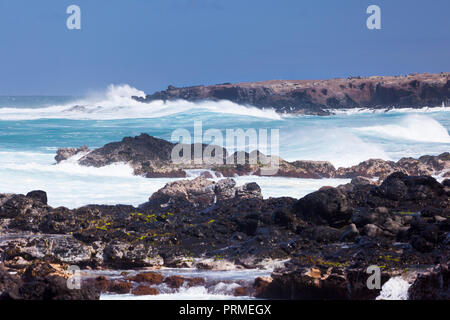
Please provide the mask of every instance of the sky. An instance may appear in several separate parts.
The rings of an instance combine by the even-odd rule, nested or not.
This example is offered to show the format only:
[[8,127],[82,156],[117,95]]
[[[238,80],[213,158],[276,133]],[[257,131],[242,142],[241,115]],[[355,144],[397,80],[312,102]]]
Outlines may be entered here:
[[[80,95],[105,88],[110,84],[127,84],[149,93],[164,89],[169,85],[182,86],[277,79],[321,79],[354,76],[409,74],[415,72],[450,72],[450,1],[444,0],[263,0],[0,0],[0,95]],[[370,30],[366,27],[367,7],[374,4],[381,8],[382,30]],[[67,7],[74,4],[81,8],[81,30],[70,30],[66,28]]]

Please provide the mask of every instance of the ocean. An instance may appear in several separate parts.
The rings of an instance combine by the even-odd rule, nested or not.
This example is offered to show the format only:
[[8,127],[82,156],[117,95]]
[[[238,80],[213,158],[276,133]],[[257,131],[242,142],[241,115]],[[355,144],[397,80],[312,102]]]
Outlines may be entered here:
[[[436,155],[450,150],[450,108],[443,107],[417,110],[407,109],[389,111],[353,110],[341,111],[331,116],[304,116],[280,115],[269,109],[262,110],[225,101],[195,103],[184,101],[141,103],[134,100],[130,96],[143,96],[143,92],[127,85],[111,86],[106,91],[83,97],[0,97],[0,193],[24,193],[38,189],[47,191],[50,206],[64,206],[73,208],[89,204],[128,204],[137,205],[146,201],[151,194],[173,179],[160,178],[150,179],[134,176],[130,167],[124,164],[116,164],[101,168],[81,167],[74,158],[56,165],[54,158],[57,149],[61,147],[77,147],[85,145],[92,149],[128,136],[134,136],[144,133],[170,141],[173,130],[183,128],[193,132],[194,121],[202,121],[203,129],[280,129],[280,156],[287,160],[327,160],[337,167],[355,165],[370,158],[397,160],[403,157],[416,157],[427,154]],[[325,185],[336,186],[349,181],[344,179],[325,179],[319,180],[265,177],[237,177],[238,184],[255,181],[261,186],[264,197],[289,196],[299,198]],[[197,172],[191,172],[191,179]]]

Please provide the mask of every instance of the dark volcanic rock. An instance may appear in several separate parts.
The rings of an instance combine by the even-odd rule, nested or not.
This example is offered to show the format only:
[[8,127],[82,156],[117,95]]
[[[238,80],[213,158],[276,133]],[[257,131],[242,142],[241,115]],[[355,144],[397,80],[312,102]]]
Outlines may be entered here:
[[26,231],[39,231],[39,225],[43,216],[48,212],[49,207],[41,201],[45,200],[42,193],[39,193],[38,199],[36,199],[36,194],[32,194],[30,197],[22,195],[14,195],[8,198],[0,207],[0,218],[7,218],[11,219],[9,227]]
[[450,168],[450,153],[444,153],[437,156],[423,156],[417,159],[409,158],[403,158],[396,162],[377,159],[371,159],[354,166],[347,168],[340,168],[336,170],[335,175],[336,178],[354,178],[360,176],[370,178],[378,178],[383,181],[386,177],[395,172],[401,172],[413,176],[436,175],[441,173]]
[[27,193],[26,197],[31,198],[32,198],[39,201],[44,204],[47,205],[47,195],[45,191],[37,190],[36,191],[32,191],[28,193]]
[[315,80],[276,80],[261,82],[257,82],[176,88],[171,85],[167,90],[148,95],[144,98],[135,97],[138,101],[148,102],[159,100],[167,101],[181,99],[191,101],[211,100],[209,101],[228,100],[236,103],[255,106],[259,108],[273,108],[279,112],[285,113],[300,113],[326,115],[328,109],[359,108],[386,108],[397,107],[412,108],[441,106],[443,102],[448,105],[450,97],[450,74],[445,72],[440,74],[417,74],[405,76],[375,76],[366,78],[356,77],[345,79]]
[[368,275],[363,273],[356,276],[353,271],[338,267],[333,267],[326,270],[322,270],[316,267],[298,267],[291,269],[284,269],[276,271],[272,275],[273,280],[257,290],[257,297],[273,299],[310,300],[356,300],[375,299],[381,290],[368,290],[366,284]]
[[[129,164],[134,170],[134,174],[149,177],[186,177],[186,169],[200,169],[216,171],[216,175],[228,177],[247,175],[269,175],[285,177],[317,179],[324,178],[358,178],[361,183],[361,177],[372,178],[377,178],[381,181],[394,172],[400,172],[411,175],[434,175],[445,174],[450,167],[450,153],[446,153],[436,156],[423,156],[418,159],[404,158],[396,162],[377,159],[370,159],[352,167],[336,169],[330,162],[320,161],[301,160],[289,162],[277,157],[272,157],[255,150],[250,153],[239,151],[228,156],[226,149],[216,146],[209,146],[205,144],[179,145],[167,141],[144,134],[134,137],[126,137],[122,141],[110,143],[100,148],[90,152],[78,161],[82,165],[100,167],[114,163],[123,162]],[[178,150],[180,147],[180,157],[186,151],[190,151],[191,157],[182,162],[172,161],[172,150]],[[218,158],[208,159],[202,157],[208,148],[213,157],[217,151]],[[201,150],[202,158],[198,159],[194,157],[196,148]],[[213,177],[210,172],[204,171],[201,175],[209,179]],[[270,170],[276,165],[277,171]]]
[[408,291],[408,300],[450,300],[450,276],[449,265],[448,261],[446,265],[440,265],[436,267],[431,270],[419,275],[415,281],[411,286]]
[[20,277],[16,275],[10,274],[3,264],[0,264],[0,296],[1,296],[3,292],[7,291],[13,288],[21,283],[21,281]]
[[[82,267],[128,269],[152,266],[181,266],[211,269],[231,263],[248,268],[259,266],[269,259],[291,259],[291,264],[273,274],[273,285],[265,282],[254,288],[259,297],[304,298],[311,291],[309,298],[324,299],[372,299],[377,292],[364,290],[365,269],[370,265],[382,266],[386,272],[399,272],[411,265],[434,265],[448,261],[450,237],[450,189],[432,178],[424,176],[409,176],[397,171],[378,184],[356,178],[351,183],[334,188],[325,187],[299,200],[290,198],[262,198],[260,186],[252,182],[238,188],[232,179],[211,181],[203,177],[170,183],[153,195],[148,203],[138,208],[131,206],[86,206],[78,209],[52,208],[42,202],[42,193],[24,195],[0,195],[0,258],[6,266],[21,273],[33,263],[76,264]],[[125,283],[115,283],[113,288],[109,280],[90,281],[88,285],[102,291],[130,292],[135,283],[143,284],[164,281],[163,276],[155,274],[125,277]],[[27,297],[34,298],[33,292],[47,292],[49,283],[59,287],[62,280],[51,281],[44,275],[35,289],[26,288]],[[182,279],[172,278],[165,283],[178,288]],[[15,290],[9,290],[10,297],[21,296]],[[32,277],[27,276],[23,282],[35,282]],[[59,290],[54,297],[67,294]],[[63,276],[53,271],[48,276]],[[191,280],[183,279],[187,286]]]
[[295,207],[297,216],[302,219],[317,224],[325,224],[334,227],[341,227],[348,224],[352,215],[352,211],[345,194],[336,188],[322,188],[322,189],[306,196],[299,200]]
[[24,273],[20,282],[14,287],[4,291],[0,298],[4,300],[98,300],[100,296],[100,291],[94,286],[89,283],[83,283],[80,289],[69,289],[67,283],[68,282],[67,278],[59,274],[57,270],[48,264],[38,262],[27,268]]
[[83,146],[79,148],[59,148],[57,151],[57,156],[56,154],[55,159],[59,164],[62,161],[66,160],[79,153],[85,153],[90,151],[88,147],[87,146]]

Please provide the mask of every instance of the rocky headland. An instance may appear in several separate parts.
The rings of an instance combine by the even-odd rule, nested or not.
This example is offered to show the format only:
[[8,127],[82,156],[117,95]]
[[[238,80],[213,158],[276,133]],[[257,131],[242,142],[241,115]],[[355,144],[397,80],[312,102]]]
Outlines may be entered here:
[[254,106],[260,108],[273,108],[280,113],[327,115],[336,109],[369,108],[377,109],[433,107],[445,105],[450,105],[450,73],[443,73],[437,74],[412,74],[405,76],[394,76],[350,77],[346,79],[341,78],[325,80],[277,80],[258,82],[238,83],[234,84],[228,83],[206,86],[196,86],[180,88],[170,86],[165,90],[148,95],[144,98],[134,97],[137,101],[148,102],[159,100],[168,101],[181,99],[194,102],[227,100],[240,104]]
[[[101,292],[131,293],[138,295],[158,294],[157,285],[163,283],[172,290],[188,286],[203,285],[206,279],[171,276],[163,276],[157,269],[161,267],[189,267],[204,269],[260,268],[274,261],[288,260],[274,271],[270,278],[256,278],[253,284],[237,287],[234,294],[266,298],[309,299],[375,299],[381,291],[377,289],[369,290],[366,285],[368,265],[376,265],[382,269],[382,283],[395,276],[407,275],[411,285],[409,295],[411,299],[448,299],[448,279],[450,215],[450,180],[440,183],[430,176],[409,176],[399,171],[388,176],[379,186],[365,179],[356,178],[350,183],[335,188],[325,187],[300,199],[284,198],[263,199],[258,185],[252,182],[238,188],[232,178],[210,181],[204,177],[172,182],[152,195],[147,202],[138,207],[123,205],[91,205],[72,210],[64,207],[53,208],[47,204],[47,194],[42,191],[34,191],[27,194],[0,194],[0,295],[4,299],[97,299]],[[103,276],[85,278],[81,290],[68,290],[66,284],[68,265],[92,270],[127,269],[139,270],[133,274],[123,274],[120,280]],[[153,268],[153,271],[139,271],[141,268]]]

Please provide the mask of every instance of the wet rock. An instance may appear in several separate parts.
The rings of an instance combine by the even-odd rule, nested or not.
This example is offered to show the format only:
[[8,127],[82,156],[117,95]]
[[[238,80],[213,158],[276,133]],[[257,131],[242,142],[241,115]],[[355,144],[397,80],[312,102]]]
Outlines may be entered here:
[[117,280],[112,282],[109,287],[109,292],[120,294],[125,294],[130,293],[130,292],[132,288],[132,284],[129,282]]
[[33,198],[22,195],[13,195],[6,201],[3,204],[0,208],[0,218],[7,218],[11,219],[8,227],[26,231],[37,231],[42,218],[48,211],[49,207],[40,201]]
[[258,198],[262,199],[263,198],[260,186],[257,183],[254,182],[250,183],[246,183],[242,188],[238,188],[236,191],[236,197],[241,198]]
[[268,290],[268,286],[271,284],[272,280],[272,278],[264,277],[257,277],[254,281],[253,286],[255,289],[255,294],[254,292],[255,297],[261,297],[265,295]]
[[355,224],[350,224],[344,231],[340,239],[340,241],[352,241],[356,239],[359,235],[359,232]]
[[248,289],[244,287],[238,287],[234,290],[233,295],[237,297],[248,296],[250,295],[250,293]]
[[143,282],[152,284],[157,285],[162,283],[163,281],[163,277],[161,274],[153,272],[149,272],[145,273],[139,273],[133,277],[128,278],[128,280],[141,283]]
[[301,199],[296,203],[295,208],[297,216],[302,219],[317,224],[323,224],[339,228],[348,224],[352,216],[352,212],[345,194],[336,188],[323,188],[320,190],[310,194]]
[[342,235],[342,231],[338,229],[327,226],[314,226],[316,227],[309,228],[305,230],[301,233],[304,237],[311,239],[313,239],[318,242],[321,243],[333,243],[339,241]]
[[397,171],[397,167],[395,162],[378,159],[371,159],[349,168],[339,168],[336,173],[336,177],[343,178],[352,178],[361,177],[374,178],[378,177],[382,179],[393,173]]
[[24,235],[23,238],[14,239],[3,242],[0,242],[0,246],[6,253],[5,258],[10,259],[21,257],[28,260],[39,259],[46,259],[49,261],[56,263],[63,263],[84,265],[95,264],[96,262],[92,260],[95,250],[90,246],[85,245],[70,235],[66,236],[62,235]]
[[185,279],[187,286],[187,287],[204,286],[206,282],[207,281],[203,278],[196,277],[194,278],[187,278]]
[[281,209],[274,212],[272,216],[273,222],[277,225],[290,228],[291,229],[295,228],[296,222],[296,218],[294,214],[287,209],[283,208],[281,208]]
[[373,224],[368,224],[363,227],[363,233],[369,237],[372,238],[374,238],[382,234],[383,230],[377,226]]
[[383,182],[380,187],[376,189],[375,194],[395,201],[410,201],[412,200],[419,201],[433,198],[444,194],[443,186],[433,178],[424,176],[420,177],[411,177],[399,172],[391,175],[386,179]]
[[107,278],[104,276],[99,276],[93,279],[89,279],[85,282],[89,282],[97,288],[101,292],[106,292],[110,291],[111,281]]
[[4,292],[9,290],[20,284],[21,280],[19,276],[12,274],[7,270],[3,264],[0,264],[0,297],[3,292]]
[[168,285],[171,288],[177,289],[181,287],[182,286],[184,282],[184,278],[180,276],[169,276],[164,279],[164,283]]
[[100,296],[100,291],[94,286],[84,282],[80,289],[69,289],[68,284],[68,278],[64,276],[51,266],[44,263],[35,263],[26,269],[22,277],[22,281],[12,289],[5,291],[0,298],[0,299],[13,300],[98,300]]
[[184,206],[205,208],[214,203],[216,195],[214,191],[215,183],[203,177],[199,177],[192,180],[182,180],[169,183],[163,188],[152,195],[149,200],[151,205],[154,207],[164,208],[170,205],[173,206],[175,205]]
[[86,153],[90,151],[88,147],[87,146],[83,146],[79,148],[59,148],[57,151],[57,155],[55,156],[55,160],[59,163],[70,158],[79,153]]
[[131,293],[134,295],[138,296],[147,295],[157,295],[159,294],[159,290],[157,288],[153,288],[148,286],[142,285],[141,285],[133,289]]
[[139,244],[135,245],[128,243],[117,241],[113,241],[105,247],[103,253],[104,263],[108,265],[120,268],[133,268],[151,266],[156,263],[159,263],[157,257],[157,253],[151,246],[144,244]]
[[208,180],[202,176],[192,180],[182,180],[169,183],[164,187],[150,197],[149,202],[149,207],[160,209],[171,207],[172,210],[178,211],[182,209],[186,210],[188,208],[199,210],[207,208],[218,201],[226,201],[236,197],[245,199],[250,198],[262,198],[260,187],[255,183],[250,183],[238,188],[235,187],[236,183],[233,179],[223,179],[216,182]]
[[450,278],[449,263],[445,264],[442,264],[424,273],[420,274],[411,286],[408,291],[408,296],[409,300],[450,300]]
[[412,247],[418,251],[424,253],[431,252],[434,248],[434,244],[428,241],[423,237],[419,236],[413,236],[411,243]]
[[28,193],[27,193],[26,197],[34,199],[38,201],[39,201],[45,205],[47,205],[47,195],[45,191],[37,190],[36,191],[32,191]]
[[450,187],[450,179],[446,179],[441,183],[446,187]]
[[258,292],[257,297],[261,298],[278,299],[307,300],[336,300],[349,299],[350,294],[345,276],[336,271],[331,270],[324,275],[319,269],[309,268],[301,268],[295,270],[275,272],[272,275],[273,281]]
[[351,184],[356,185],[369,185],[373,184],[372,180],[371,180],[368,178],[360,176],[357,176],[351,180]]

